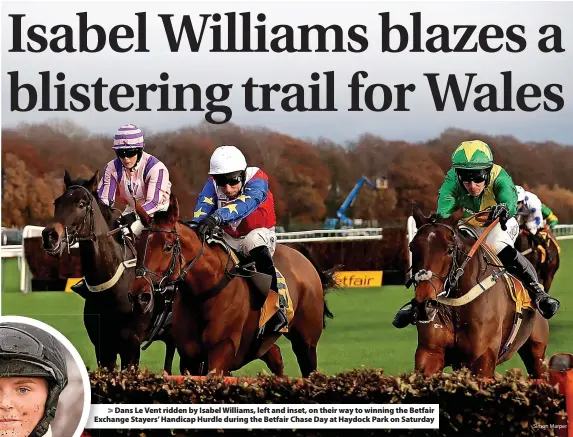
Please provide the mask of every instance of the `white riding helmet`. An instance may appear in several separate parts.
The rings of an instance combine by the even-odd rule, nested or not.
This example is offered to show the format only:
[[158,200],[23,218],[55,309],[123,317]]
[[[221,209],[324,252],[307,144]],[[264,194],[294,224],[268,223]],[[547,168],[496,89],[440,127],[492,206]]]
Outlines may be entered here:
[[519,202],[523,202],[525,199],[525,192],[524,188],[518,185],[516,185],[517,197],[518,198],[517,201]]
[[227,174],[240,171],[245,171],[247,167],[247,162],[242,152],[234,146],[223,145],[217,148],[211,156],[209,174],[212,175]]

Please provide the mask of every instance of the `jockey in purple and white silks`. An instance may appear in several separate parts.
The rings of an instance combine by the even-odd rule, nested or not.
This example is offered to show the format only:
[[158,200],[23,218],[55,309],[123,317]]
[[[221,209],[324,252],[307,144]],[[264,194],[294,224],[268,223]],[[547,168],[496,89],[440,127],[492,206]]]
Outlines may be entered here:
[[111,207],[118,197],[127,202],[126,212],[134,211],[136,202],[141,202],[143,208],[151,217],[157,211],[168,210],[171,187],[168,170],[165,165],[154,156],[144,152],[144,139],[142,131],[132,124],[121,126],[115,135],[113,147],[117,156],[104,167],[103,176],[98,186],[98,195],[102,202]]
[[[149,215],[153,216],[155,212],[168,210],[171,188],[168,170],[164,164],[155,157],[143,151],[145,145],[142,131],[133,124],[128,124],[119,128],[114,139],[113,148],[117,157],[106,164],[103,171],[103,176],[98,183],[98,196],[103,204],[111,207],[118,199],[122,199],[128,204],[118,221],[124,236],[131,240],[139,235],[144,228],[135,210],[135,206],[139,203]],[[84,279],[70,288],[85,299],[89,292]]]

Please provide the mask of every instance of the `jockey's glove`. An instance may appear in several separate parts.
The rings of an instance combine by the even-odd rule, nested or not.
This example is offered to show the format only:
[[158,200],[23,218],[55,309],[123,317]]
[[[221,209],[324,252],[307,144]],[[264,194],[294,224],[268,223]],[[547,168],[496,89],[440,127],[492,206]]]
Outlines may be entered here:
[[218,216],[213,214],[209,216],[200,223],[198,227],[198,234],[204,237],[212,234],[213,230],[222,223],[222,219]]
[[489,221],[493,221],[499,217],[499,222],[503,231],[507,230],[506,224],[509,219],[509,210],[505,204],[499,204],[494,206],[490,212],[489,217]]

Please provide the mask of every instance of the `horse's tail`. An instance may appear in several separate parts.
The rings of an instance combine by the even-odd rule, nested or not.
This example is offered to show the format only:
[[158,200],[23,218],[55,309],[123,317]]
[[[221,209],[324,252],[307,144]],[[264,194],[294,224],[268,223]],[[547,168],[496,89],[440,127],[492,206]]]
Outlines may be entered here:
[[323,271],[309,251],[308,249],[301,244],[298,244],[295,249],[305,256],[311,263],[319,275],[321,282],[323,291],[324,305],[323,324],[323,328],[326,327],[326,318],[334,319],[334,314],[329,310],[325,296],[330,290],[340,288],[339,284],[335,281],[335,273],[341,269],[342,265],[336,265],[329,270]]

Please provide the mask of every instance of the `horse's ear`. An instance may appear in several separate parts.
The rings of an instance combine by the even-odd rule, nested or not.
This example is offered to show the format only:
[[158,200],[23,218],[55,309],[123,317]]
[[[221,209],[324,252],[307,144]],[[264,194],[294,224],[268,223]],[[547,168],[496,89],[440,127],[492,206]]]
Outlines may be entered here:
[[412,202],[412,216],[414,217],[416,224],[417,228],[419,228],[428,222],[428,218],[424,216],[421,210],[416,202]]
[[65,168],[64,173],[64,182],[66,189],[72,184],[71,177],[67,170]]
[[90,180],[86,182],[85,186],[90,192],[95,194],[97,192],[97,188],[99,177],[99,168],[94,174],[94,175]]
[[142,203],[140,202],[136,202],[135,206],[136,212],[140,218],[144,227],[150,227],[151,222],[151,218],[143,208]]
[[168,210],[169,212],[168,218],[171,223],[176,223],[179,219],[179,209],[178,202],[176,196],[172,193],[171,192],[170,199],[170,205]]
[[463,208],[459,208],[459,209],[452,213],[445,221],[450,225],[453,227],[455,227],[460,219],[463,217],[464,212]]

